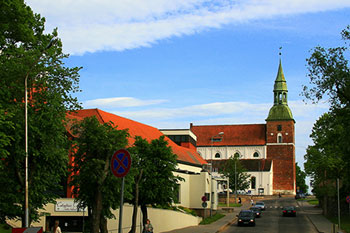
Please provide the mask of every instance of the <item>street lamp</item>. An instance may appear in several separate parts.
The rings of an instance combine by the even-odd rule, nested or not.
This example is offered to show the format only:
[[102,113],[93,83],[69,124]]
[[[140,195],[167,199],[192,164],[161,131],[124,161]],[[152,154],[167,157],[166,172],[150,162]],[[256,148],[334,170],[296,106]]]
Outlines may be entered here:
[[41,57],[44,52],[51,47],[55,43],[56,39],[52,38],[49,43],[42,51],[40,55],[31,65],[31,66],[26,74],[25,79],[25,130],[25,227],[27,228],[29,225],[29,211],[28,184],[28,100],[27,85],[27,81],[30,73],[35,65],[37,64]]
[[[212,194],[210,209],[210,216],[212,216],[212,210],[214,202],[213,197],[214,190],[213,189],[213,183],[212,166],[211,167],[211,190]],[[213,151],[213,138],[218,136],[222,138],[222,135],[225,133],[223,132],[219,132],[218,134],[211,137],[211,158],[213,161],[212,151],[213,153],[212,149]]]

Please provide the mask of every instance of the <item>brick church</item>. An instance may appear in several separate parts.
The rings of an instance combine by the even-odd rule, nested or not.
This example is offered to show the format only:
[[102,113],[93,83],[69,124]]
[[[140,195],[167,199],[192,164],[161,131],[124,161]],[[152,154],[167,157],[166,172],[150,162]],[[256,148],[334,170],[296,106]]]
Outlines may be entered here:
[[183,130],[167,130],[161,131],[176,143],[180,145],[195,148],[200,155],[209,163],[211,164],[213,173],[219,172],[226,160],[232,157],[237,157],[250,175],[250,186],[248,190],[244,190],[254,195],[263,194],[261,195],[286,194],[295,194],[296,189],[295,170],[295,121],[287,102],[288,92],[286,81],[283,72],[282,66],[280,60],[277,76],[274,85],[273,96],[274,103],[269,112],[264,124],[221,125],[194,125],[191,123],[189,133]]

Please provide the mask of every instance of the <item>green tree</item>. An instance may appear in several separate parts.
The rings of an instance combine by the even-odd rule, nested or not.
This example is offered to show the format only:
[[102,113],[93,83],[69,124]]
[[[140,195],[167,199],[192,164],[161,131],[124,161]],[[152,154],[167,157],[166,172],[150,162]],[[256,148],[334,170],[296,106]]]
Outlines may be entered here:
[[177,163],[177,157],[173,152],[167,141],[162,136],[158,139],[153,140],[149,143],[147,140],[137,136],[134,145],[130,150],[133,156],[133,166],[132,168],[134,176],[133,197],[128,201],[135,206],[134,207],[132,226],[131,232],[135,232],[136,228],[136,223],[137,209],[140,205],[143,218],[143,225],[145,225],[148,217],[147,205],[171,205],[177,197],[178,189],[178,182],[183,179],[173,174],[176,169]]
[[30,222],[38,218],[38,210],[48,203],[53,202],[58,196],[58,191],[62,191],[61,180],[66,176],[69,144],[66,136],[65,123],[65,111],[80,108],[77,100],[72,94],[78,90],[79,67],[65,68],[63,60],[69,56],[62,53],[62,42],[57,38],[51,48],[47,48],[53,38],[57,37],[57,29],[48,34],[44,33],[45,18],[33,13],[30,7],[25,4],[23,0],[5,0],[0,2],[0,87],[0,114],[2,115],[1,130],[5,127],[6,137],[2,137],[5,143],[0,146],[4,153],[0,153],[0,187],[7,187],[5,192],[0,192],[0,216],[23,219],[24,212],[25,172],[24,163],[25,159],[24,106],[24,89],[25,77],[28,77],[28,94],[29,102],[28,106],[29,152],[29,204]]
[[345,43],[345,46],[333,48],[316,47],[312,52],[311,58],[307,59],[310,80],[309,87],[305,86],[302,93],[306,98],[316,103],[325,98],[330,104],[330,108],[329,112],[320,117],[315,124],[311,135],[314,145],[308,147],[307,152],[305,156],[306,162],[304,166],[307,174],[311,176],[313,184],[313,192],[322,200],[326,201],[328,196],[335,196],[334,189],[335,179],[340,178],[342,186],[340,190],[342,199],[350,188],[350,148],[348,145],[350,138],[350,70],[347,58],[349,57],[350,25],[340,33]]
[[237,190],[243,190],[248,189],[250,185],[250,181],[249,179],[250,175],[246,172],[246,170],[241,163],[238,158],[234,157],[228,159],[225,164],[223,169],[221,172],[224,176],[229,178],[229,188],[233,190],[235,190],[236,178],[237,176]]
[[308,186],[306,184],[306,173],[303,171],[301,169],[298,165],[298,163],[296,163],[296,185],[299,189],[299,192],[306,193],[308,192]]
[[[73,134],[77,136],[72,140],[75,144],[75,153],[73,153],[74,163],[73,162],[71,181],[70,185],[74,187],[73,191],[76,195],[77,200],[81,206],[86,206],[89,208],[90,226],[91,233],[98,233],[99,229],[103,233],[107,232],[107,218],[113,217],[110,209],[118,209],[120,202],[120,195],[121,179],[116,178],[110,171],[110,161],[114,152],[121,148],[125,148],[128,142],[127,138],[129,133],[125,130],[119,130],[110,123],[101,124],[95,116],[84,118],[84,120],[73,125]],[[127,198],[128,195],[128,185],[133,180],[129,180],[126,182],[125,194]]]

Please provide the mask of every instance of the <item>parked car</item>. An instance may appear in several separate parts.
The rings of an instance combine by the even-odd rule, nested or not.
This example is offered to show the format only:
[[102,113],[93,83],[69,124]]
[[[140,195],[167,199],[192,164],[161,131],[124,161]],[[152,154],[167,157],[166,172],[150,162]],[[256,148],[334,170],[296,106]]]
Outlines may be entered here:
[[300,199],[305,198],[305,194],[301,193],[298,193],[295,195],[295,199]]
[[252,206],[254,207],[250,207],[250,210],[254,212],[255,213],[255,217],[257,218],[261,217],[262,212],[260,207]]
[[253,211],[249,210],[241,210],[239,214],[239,215],[236,216],[238,217],[237,224],[238,226],[245,225],[245,224],[255,226],[255,213]]
[[292,216],[296,217],[296,208],[293,206],[285,206],[287,207],[283,207],[283,210],[282,215],[285,216]]
[[259,207],[261,210],[265,210],[265,206],[264,202],[260,201],[258,202],[256,202],[255,207]]

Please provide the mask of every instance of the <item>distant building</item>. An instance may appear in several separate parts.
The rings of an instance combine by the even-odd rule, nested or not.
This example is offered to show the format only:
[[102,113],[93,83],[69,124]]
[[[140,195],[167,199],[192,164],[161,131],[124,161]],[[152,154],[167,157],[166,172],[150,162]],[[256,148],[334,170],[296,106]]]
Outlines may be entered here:
[[295,194],[296,187],[295,174],[295,130],[294,126],[295,122],[288,104],[287,97],[288,91],[286,82],[280,61],[277,76],[274,86],[274,104],[270,110],[265,124],[220,125],[196,125],[190,124],[189,133],[185,134],[185,130],[160,130],[176,143],[180,145],[185,145],[188,141],[195,140],[191,144],[197,148],[197,152],[209,163],[212,165],[213,172],[220,172],[226,160],[232,157],[238,157],[251,176],[249,191],[254,195],[262,194],[269,195],[281,193],[284,194]]

